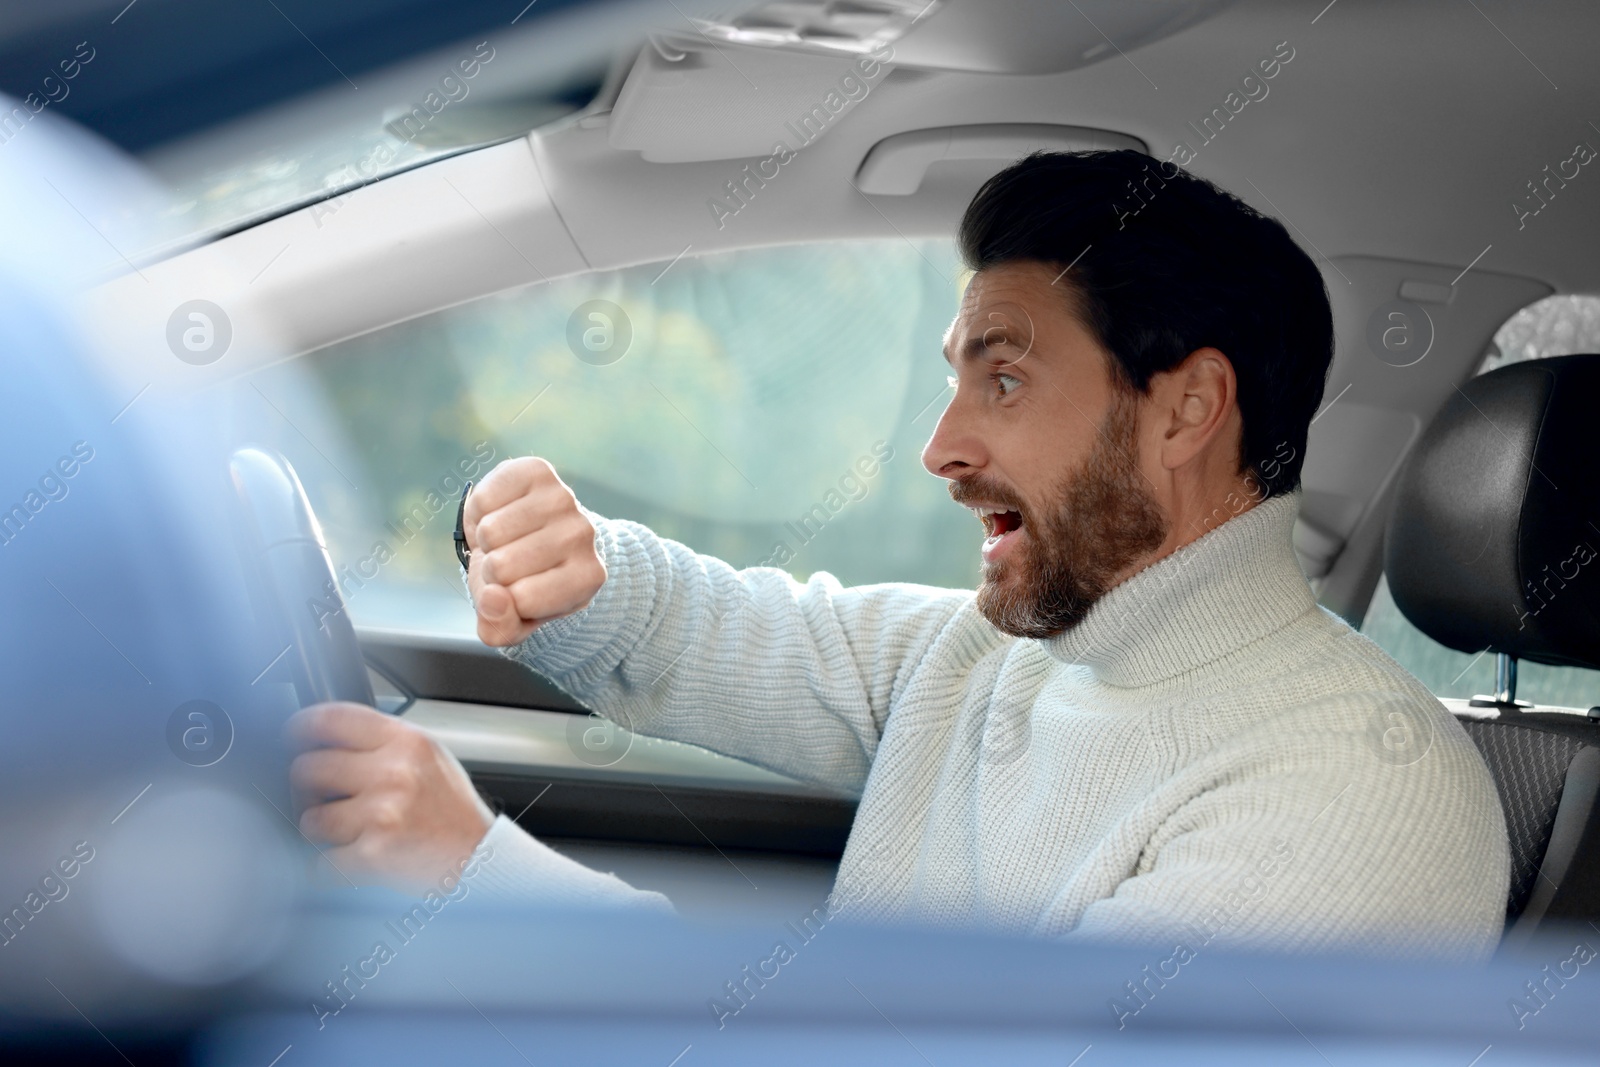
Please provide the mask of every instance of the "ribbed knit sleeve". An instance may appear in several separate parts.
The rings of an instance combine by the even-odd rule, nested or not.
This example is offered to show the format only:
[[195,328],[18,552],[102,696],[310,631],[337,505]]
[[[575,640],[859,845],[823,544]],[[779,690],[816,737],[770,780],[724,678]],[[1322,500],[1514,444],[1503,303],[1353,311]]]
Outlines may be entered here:
[[804,586],[776,568],[736,569],[627,521],[597,520],[597,545],[609,576],[593,602],[579,613],[544,625],[506,654],[546,676],[595,711],[637,732],[693,743],[842,793],[860,792],[891,709],[915,666],[972,594],[899,583],[843,589],[831,575],[817,574]]

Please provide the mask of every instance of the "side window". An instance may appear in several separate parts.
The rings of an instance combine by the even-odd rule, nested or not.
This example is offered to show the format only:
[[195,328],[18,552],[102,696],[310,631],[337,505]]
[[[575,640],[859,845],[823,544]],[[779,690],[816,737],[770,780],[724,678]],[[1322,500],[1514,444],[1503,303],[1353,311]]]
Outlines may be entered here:
[[[1385,580],[1380,580],[1363,622],[1362,631],[1423,682],[1438,696],[1463,698],[1494,691],[1494,656],[1458,653],[1431,640],[1409,622],[1394,603]],[[1517,312],[1497,330],[1479,374],[1513,362],[1571,354],[1600,352],[1600,297],[1565,295],[1545,298]],[[1587,708],[1600,703],[1600,672],[1521,661],[1518,667],[1517,698],[1548,706]]]
[[948,397],[941,336],[956,311],[962,279],[950,242],[894,239],[785,246],[707,255],[543,282],[418,318],[327,348],[254,377],[261,423],[296,466],[325,528],[351,614],[360,624],[421,631],[472,631],[450,536],[464,478],[480,478],[500,460],[525,454],[548,458],[586,506],[606,517],[634,520],[738,567],[776,565],[801,578],[825,569],[847,584],[895,580],[970,587],[976,579],[978,527],[921,466],[918,453]]
[[1581,353],[1600,353],[1600,296],[1564,295],[1544,298],[1515,313],[1496,333],[1478,373],[1484,373],[1514,362]]

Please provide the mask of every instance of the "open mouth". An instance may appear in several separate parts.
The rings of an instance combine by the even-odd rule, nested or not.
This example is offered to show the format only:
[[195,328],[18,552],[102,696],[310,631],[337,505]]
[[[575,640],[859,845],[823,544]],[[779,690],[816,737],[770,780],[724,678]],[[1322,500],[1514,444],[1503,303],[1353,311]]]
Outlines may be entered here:
[[983,505],[973,505],[969,507],[983,524],[987,535],[983,547],[983,555],[986,560],[994,558],[1004,544],[1023,528],[1023,518],[1017,510]]

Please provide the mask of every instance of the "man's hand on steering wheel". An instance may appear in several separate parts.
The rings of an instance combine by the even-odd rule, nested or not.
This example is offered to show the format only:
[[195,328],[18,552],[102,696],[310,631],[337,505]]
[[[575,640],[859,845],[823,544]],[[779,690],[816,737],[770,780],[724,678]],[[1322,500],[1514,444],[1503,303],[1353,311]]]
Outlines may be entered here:
[[288,723],[289,739],[301,751],[290,766],[290,779],[301,831],[320,847],[337,872],[353,882],[373,881],[420,890],[458,873],[495,818],[454,756],[421,729],[361,704],[337,702],[314,705],[297,712]]

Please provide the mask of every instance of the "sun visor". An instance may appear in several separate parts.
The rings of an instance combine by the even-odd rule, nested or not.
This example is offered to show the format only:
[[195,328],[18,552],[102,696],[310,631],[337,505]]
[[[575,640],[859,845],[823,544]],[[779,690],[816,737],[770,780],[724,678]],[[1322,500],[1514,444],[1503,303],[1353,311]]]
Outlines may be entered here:
[[919,69],[1004,74],[1048,74],[1072,70],[1124,54],[1198,23],[1231,4],[1231,0],[891,0],[782,0],[744,5],[736,14],[685,19],[693,29],[689,34],[674,26],[679,37],[699,37],[702,41],[824,54],[860,54],[892,48],[898,64]]
[[655,38],[641,50],[611,112],[607,137],[612,148],[638,151],[649,162],[694,162],[770,155],[779,141],[793,148],[810,143],[830,130],[873,91],[891,68],[871,55],[813,54]]
[[[649,162],[695,162],[768,156],[780,141],[791,149],[814,142],[863,101],[892,70],[1010,74],[1041,74],[1068,71],[1109,59],[1187,28],[1228,6],[1233,0],[1085,0],[1069,5],[1056,0],[862,0],[848,4],[794,1],[752,5],[738,15],[705,18],[684,16],[687,25],[665,27],[651,34],[626,79],[608,120],[608,140],[613,149],[638,151]],[[1139,147],[1126,138],[1101,147]]]

